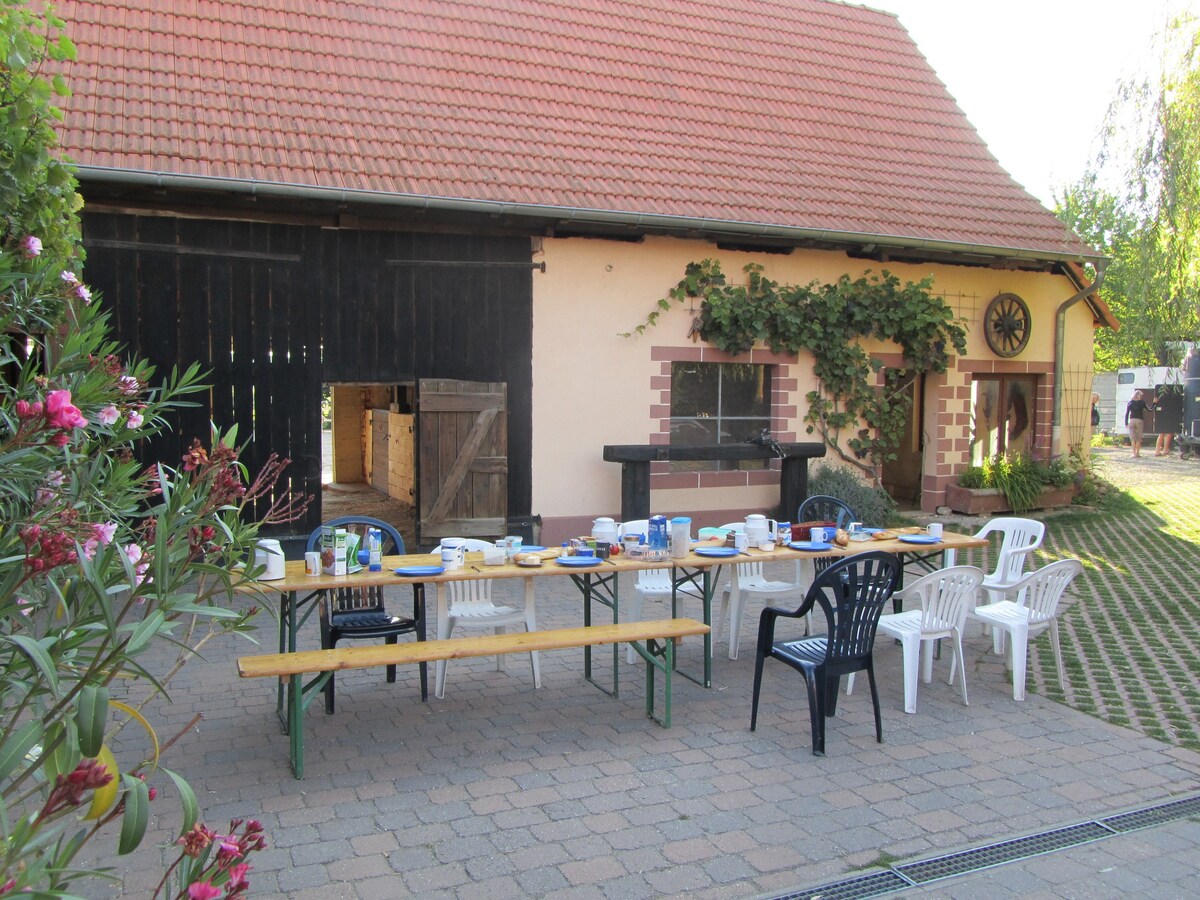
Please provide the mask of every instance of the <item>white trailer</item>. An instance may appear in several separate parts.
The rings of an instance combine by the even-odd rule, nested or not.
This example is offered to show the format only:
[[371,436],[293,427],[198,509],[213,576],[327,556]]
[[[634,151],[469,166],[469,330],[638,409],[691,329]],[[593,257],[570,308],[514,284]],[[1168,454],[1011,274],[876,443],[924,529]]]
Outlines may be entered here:
[[[1152,407],[1146,419],[1145,434],[1157,434],[1164,430],[1173,434],[1178,433],[1182,425],[1184,376],[1182,367],[1144,367],[1118,369],[1114,403],[1114,420],[1111,426],[1111,434],[1128,435],[1128,429],[1125,420],[1126,407],[1136,391],[1142,391],[1144,400]],[[1153,402],[1157,396],[1160,410],[1155,414]]]

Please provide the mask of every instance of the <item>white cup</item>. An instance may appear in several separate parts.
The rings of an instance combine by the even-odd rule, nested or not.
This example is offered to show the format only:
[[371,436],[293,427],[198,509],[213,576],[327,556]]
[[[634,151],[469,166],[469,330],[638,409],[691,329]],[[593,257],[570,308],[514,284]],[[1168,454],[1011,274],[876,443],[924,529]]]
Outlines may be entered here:
[[310,551],[305,553],[306,576],[317,576],[321,574],[321,553],[318,551]]
[[810,529],[810,540],[815,543],[823,543],[826,539],[825,528],[822,526],[812,526]]
[[734,532],[734,548],[740,552],[748,551],[750,544],[749,535],[742,531]]
[[941,539],[943,535],[943,524],[935,522],[933,523],[929,523],[927,527],[927,531],[930,536]]

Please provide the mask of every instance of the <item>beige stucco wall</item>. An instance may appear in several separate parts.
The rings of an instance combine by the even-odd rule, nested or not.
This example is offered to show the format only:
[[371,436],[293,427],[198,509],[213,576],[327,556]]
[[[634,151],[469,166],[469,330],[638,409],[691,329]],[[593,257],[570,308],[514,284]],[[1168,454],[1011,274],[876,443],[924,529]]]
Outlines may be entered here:
[[[639,243],[580,238],[544,239],[535,257],[547,270],[533,273],[533,513],[542,515],[546,540],[577,532],[598,514],[619,517],[621,466],[601,460],[603,445],[664,442],[665,360],[679,353],[705,354],[706,361],[721,355],[687,337],[693,312],[675,303],[644,334],[625,338],[682,277],[687,262],[716,257],[730,282],[742,279],[742,267],[751,261],[764,265],[766,276],[782,283],[803,283],[887,268],[903,281],[934,277],[934,290],[960,312],[969,331],[967,354],[943,378],[931,378],[926,400],[924,473],[928,487],[964,465],[967,430],[966,402],[973,373],[1034,371],[1045,388],[1046,398],[1039,397],[1039,427],[1048,448],[1055,311],[1075,290],[1066,277],[964,266],[888,264],[884,266],[828,251],[797,251],[787,256],[723,251],[706,242],[653,237]],[[770,509],[778,500],[778,475],[757,478],[758,483],[706,488],[654,488],[651,504],[656,513],[693,515],[701,525],[737,512]],[[1000,292],[1015,292],[1029,304],[1033,321],[1029,347],[1014,361],[999,360],[987,347],[978,327],[988,302]],[[786,359],[781,382],[789,388],[774,434],[779,439],[804,441],[817,439],[804,431],[805,395],[812,387],[810,356]],[[1092,315],[1081,302],[1067,312],[1066,368],[1077,370],[1079,385],[1090,384]],[[874,348],[892,363],[896,346]],[[1066,427],[1054,451],[1066,451]],[[1080,399],[1083,421],[1089,392]]]

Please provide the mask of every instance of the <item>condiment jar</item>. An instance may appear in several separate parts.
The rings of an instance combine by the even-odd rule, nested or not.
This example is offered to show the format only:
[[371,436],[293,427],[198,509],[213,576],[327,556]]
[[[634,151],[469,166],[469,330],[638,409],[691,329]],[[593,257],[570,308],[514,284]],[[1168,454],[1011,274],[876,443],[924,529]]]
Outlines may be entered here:
[[672,558],[679,559],[685,558],[691,551],[691,521],[690,517],[676,516],[671,521],[670,554]]

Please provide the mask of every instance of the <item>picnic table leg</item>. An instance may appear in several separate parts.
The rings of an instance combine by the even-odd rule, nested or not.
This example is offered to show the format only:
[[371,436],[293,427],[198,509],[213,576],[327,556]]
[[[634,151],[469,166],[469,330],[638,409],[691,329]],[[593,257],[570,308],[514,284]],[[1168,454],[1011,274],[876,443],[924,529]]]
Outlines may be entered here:
[[[665,728],[671,727],[671,703],[672,689],[671,680],[675,661],[674,656],[675,640],[667,637],[662,643],[655,639],[647,640],[644,647],[640,642],[630,642],[634,649],[646,661],[646,677],[645,688],[647,716]],[[664,676],[664,712],[662,717],[655,715],[655,680],[657,671],[662,671]]]
[[[612,612],[612,623],[617,624],[619,620],[618,579],[617,572],[607,576],[597,572],[593,581],[593,572],[570,576],[584,595],[584,627],[592,625],[591,605],[594,598],[603,605],[610,605]],[[606,693],[615,698],[619,696],[619,666],[620,644],[615,642],[612,646],[612,656],[613,682],[611,692],[592,677],[592,649],[590,645],[584,645],[584,677]]]
[[302,682],[302,675],[293,675],[288,678],[288,713],[291,762],[295,778],[303,780],[304,770],[303,721],[304,710]]
[[[416,640],[421,643],[427,640],[427,627],[424,582],[418,582],[413,585],[414,620],[416,625]],[[419,675],[422,701],[427,703],[428,695],[428,666],[427,662],[420,662],[419,667]]]
[[[682,569],[683,575],[676,578],[676,569],[672,568],[671,579],[672,583],[671,606],[672,618],[678,618],[678,586],[688,581],[702,590],[702,620],[705,625],[711,626],[711,602],[715,585],[719,579],[720,566],[715,566],[715,576],[712,567],[704,567],[701,571],[701,579],[698,584],[696,572]],[[705,632],[703,643],[704,655],[702,680],[684,671],[679,674],[707,688],[712,686],[712,638],[710,629]],[[670,657],[674,668],[675,660],[673,652]]]
[[[296,592],[283,592],[280,597],[281,607],[279,617],[279,630],[278,639],[279,653],[294,652],[296,648]],[[290,725],[290,711],[286,706],[288,699],[286,695],[287,689],[282,678],[277,685],[277,714],[284,734],[288,734]]]

